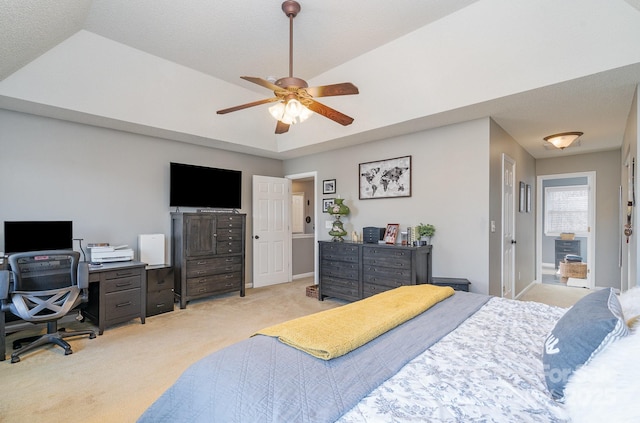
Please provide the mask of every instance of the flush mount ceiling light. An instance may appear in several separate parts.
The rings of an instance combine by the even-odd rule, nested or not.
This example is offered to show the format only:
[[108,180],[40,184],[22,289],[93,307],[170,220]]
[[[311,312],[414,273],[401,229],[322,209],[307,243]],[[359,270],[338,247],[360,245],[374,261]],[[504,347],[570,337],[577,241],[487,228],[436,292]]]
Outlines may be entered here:
[[583,132],[563,132],[565,133],[560,133],[548,136],[543,138],[543,139],[551,144],[557,148],[562,150],[570,146],[574,142],[581,136],[583,135]]

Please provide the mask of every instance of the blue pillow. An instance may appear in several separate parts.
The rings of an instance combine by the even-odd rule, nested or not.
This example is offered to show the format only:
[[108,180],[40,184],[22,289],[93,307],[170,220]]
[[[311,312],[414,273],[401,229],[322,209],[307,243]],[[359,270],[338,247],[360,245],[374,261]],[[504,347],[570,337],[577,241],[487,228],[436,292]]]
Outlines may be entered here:
[[612,288],[608,288],[591,293],[580,300],[559,319],[554,328],[545,340],[542,358],[546,383],[553,398],[561,401],[564,397],[564,388],[571,374],[579,367],[586,364],[601,351],[616,340],[628,335],[629,331],[624,319],[620,303]]

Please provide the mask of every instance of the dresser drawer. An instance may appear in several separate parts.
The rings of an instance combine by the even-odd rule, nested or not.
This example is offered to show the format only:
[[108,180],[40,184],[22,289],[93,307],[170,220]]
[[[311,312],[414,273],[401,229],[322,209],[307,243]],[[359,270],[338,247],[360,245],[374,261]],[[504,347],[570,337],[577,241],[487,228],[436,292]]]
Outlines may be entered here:
[[139,288],[123,291],[110,293],[105,295],[105,316],[107,321],[119,319],[124,319],[126,320],[140,316],[141,312],[141,292]]
[[392,287],[398,287],[398,286],[411,284],[412,280],[412,272],[410,267],[402,268],[385,267],[365,265],[363,268],[363,279],[365,283],[370,283]]
[[218,241],[227,240],[241,240],[242,236],[242,228],[217,228],[216,237]]
[[322,260],[321,267],[323,278],[332,276],[347,279],[357,280],[358,278],[359,267],[357,263],[344,262],[340,261],[326,260]]
[[391,248],[375,248],[363,247],[363,264],[367,266],[388,267],[403,269],[410,269],[412,261],[412,254],[410,250]]
[[240,289],[241,281],[241,272],[234,272],[225,274],[205,276],[205,277],[189,279],[187,281],[187,287],[188,295],[198,295],[217,292],[223,292]]
[[217,216],[216,227],[219,230],[216,232],[220,233],[219,229],[234,228],[241,229],[243,225],[243,216]]
[[108,279],[104,281],[104,288],[106,294],[110,293],[120,291],[128,290],[141,287],[141,277],[139,271],[135,276],[123,277],[116,279]]
[[[373,284],[365,283],[363,286],[363,297],[366,298],[377,294],[383,292],[393,289],[398,286],[391,287],[391,286]],[[397,285],[400,286],[402,285]]]
[[332,277],[324,277],[321,283],[321,292],[322,296],[328,296],[346,299],[357,300],[360,296],[358,290],[358,280],[350,280]]
[[232,256],[230,257],[215,257],[192,260],[187,260],[186,272],[187,278],[191,278],[203,276],[223,273],[240,271],[242,267],[242,256]]
[[239,241],[220,241],[220,239],[217,243],[217,254],[236,254],[242,252],[242,242],[238,240]]
[[357,263],[359,259],[359,250],[358,245],[347,245],[339,243],[323,243],[321,247],[322,249],[322,256],[323,260],[336,260],[348,262],[352,262]]

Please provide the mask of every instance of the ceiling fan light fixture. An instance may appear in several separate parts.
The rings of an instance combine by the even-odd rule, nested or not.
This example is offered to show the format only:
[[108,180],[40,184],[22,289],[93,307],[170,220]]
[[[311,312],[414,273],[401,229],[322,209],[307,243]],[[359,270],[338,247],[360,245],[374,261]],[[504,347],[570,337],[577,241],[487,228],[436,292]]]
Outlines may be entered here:
[[271,116],[285,124],[290,125],[303,122],[311,116],[313,112],[301,104],[299,100],[294,98],[286,101],[281,101],[270,107],[269,110]]
[[581,136],[583,135],[583,132],[565,132],[551,135],[543,138],[543,139],[551,144],[557,148],[562,150],[570,146],[574,142]]

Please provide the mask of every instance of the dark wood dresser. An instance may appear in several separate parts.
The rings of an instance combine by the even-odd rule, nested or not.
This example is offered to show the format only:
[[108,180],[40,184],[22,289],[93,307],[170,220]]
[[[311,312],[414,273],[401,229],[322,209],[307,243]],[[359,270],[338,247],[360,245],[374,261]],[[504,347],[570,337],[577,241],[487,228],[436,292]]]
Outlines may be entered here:
[[239,291],[241,296],[245,296],[245,246],[246,214],[209,212],[203,213],[172,213],[172,248],[175,282],[174,291],[182,309],[186,308],[187,301],[228,292]]
[[319,241],[320,253],[319,261],[320,265],[319,278],[319,301],[328,296],[353,301],[368,297],[399,286],[431,283],[432,276],[431,256],[432,246],[417,247],[379,244],[369,244],[346,242]]

